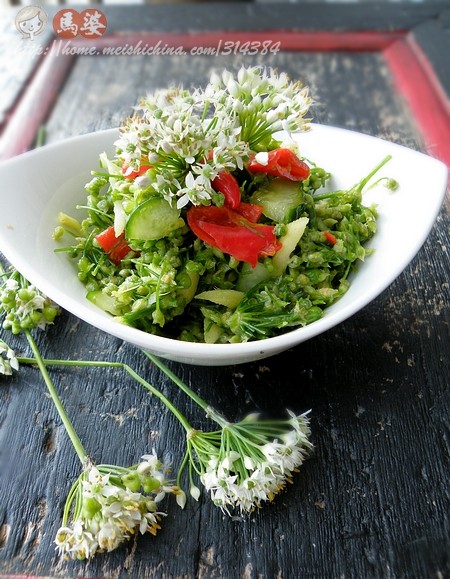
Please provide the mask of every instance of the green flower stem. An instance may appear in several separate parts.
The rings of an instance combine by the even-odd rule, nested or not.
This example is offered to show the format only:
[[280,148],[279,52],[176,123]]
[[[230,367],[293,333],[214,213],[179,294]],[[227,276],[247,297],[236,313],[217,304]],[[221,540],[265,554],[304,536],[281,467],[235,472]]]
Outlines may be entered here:
[[[361,194],[363,190],[366,185],[375,174],[387,163],[392,159],[392,155],[388,155],[374,167],[371,172],[358,183],[352,187],[349,191],[355,191],[360,194]],[[335,191],[319,194],[313,196],[314,201],[326,199],[332,197],[336,195],[340,195],[348,191],[342,190]]]
[[228,422],[219,414],[204,400],[191,389],[167,367],[159,358],[148,352],[143,350],[144,354],[161,370],[188,396],[205,411],[207,415],[222,427],[228,426]]
[[33,148],[38,148],[44,145],[45,145],[46,139],[46,128],[44,125],[40,126],[36,134],[35,142]]
[[[188,447],[183,458],[183,460],[178,472],[176,483],[179,488],[182,488],[181,481],[181,476],[183,471],[186,466],[186,465],[190,459],[190,448],[188,445]],[[192,487],[192,480],[191,469],[189,472],[189,476]]]
[[[106,367],[119,368],[125,371],[139,383],[156,397],[170,410],[183,426],[187,433],[191,431],[192,427],[186,418],[171,401],[138,374],[129,366],[126,364],[118,362],[76,360],[42,360],[44,368],[51,365],[60,366],[87,367]],[[24,364],[39,364],[35,349],[34,351],[36,358],[17,357],[18,362]]]
[[138,382],[164,403],[168,409],[172,412],[182,425],[185,428],[186,432],[190,432],[192,429],[192,427],[184,415],[179,411],[177,407],[173,405],[171,401],[135,372],[127,365],[123,364],[122,367]]
[[47,371],[46,365],[41,355],[34,339],[29,330],[24,330],[24,331],[35,357],[34,363],[37,363],[42,376],[46,384],[53,402],[70,438],[76,452],[83,466],[84,466],[88,455],[81,442],[63,406],[52,381]]
[[68,522],[72,505],[75,502],[76,507],[73,514],[75,520],[79,517],[81,513],[81,509],[82,501],[80,480],[86,476],[84,470],[72,486],[68,494],[65,505],[62,520],[62,526],[65,527]]
[[392,159],[392,155],[387,155],[384,159],[375,166],[369,174],[358,183],[357,188],[358,192],[362,192],[365,186],[376,173],[388,162]]

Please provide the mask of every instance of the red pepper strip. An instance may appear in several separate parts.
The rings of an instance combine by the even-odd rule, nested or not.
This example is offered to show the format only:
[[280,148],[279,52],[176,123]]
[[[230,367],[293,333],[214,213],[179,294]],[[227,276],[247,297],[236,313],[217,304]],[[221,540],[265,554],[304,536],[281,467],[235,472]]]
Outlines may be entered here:
[[214,190],[223,194],[225,199],[225,205],[226,205],[233,209],[237,208],[241,199],[241,194],[238,182],[234,176],[229,171],[221,170],[218,174],[212,181],[212,186]]
[[139,169],[137,170],[133,170],[131,166],[127,163],[123,163],[125,164],[122,167],[122,174],[125,178],[129,179],[133,179],[137,177],[142,175],[152,167],[149,165],[141,165]]
[[298,181],[306,179],[310,173],[310,168],[289,149],[279,148],[268,152],[268,159],[267,164],[262,164],[256,161],[254,155],[251,159],[246,168],[252,173],[262,173],[274,176],[286,178],[293,181]]
[[121,262],[131,250],[125,239],[125,235],[123,232],[119,237],[115,237],[114,226],[110,226],[104,231],[97,235],[95,238],[107,255],[108,257],[114,264],[119,265]]
[[257,223],[262,214],[263,206],[251,203],[242,202],[233,210],[252,223]]
[[327,241],[333,245],[335,245],[337,241],[336,237],[331,233],[329,232],[324,232],[324,235]]
[[191,207],[187,213],[187,219],[189,226],[196,236],[205,242],[236,258],[240,261],[249,262],[254,268],[260,257],[273,255],[282,247],[275,235],[273,226],[258,224],[251,222],[237,212],[226,207],[211,206],[202,207]]

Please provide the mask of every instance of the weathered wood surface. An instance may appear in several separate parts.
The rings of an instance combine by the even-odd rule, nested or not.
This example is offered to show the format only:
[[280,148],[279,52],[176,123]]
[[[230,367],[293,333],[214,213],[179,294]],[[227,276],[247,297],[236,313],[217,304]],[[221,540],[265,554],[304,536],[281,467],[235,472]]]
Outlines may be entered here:
[[0,54],[4,56],[0,60],[0,128],[2,128],[10,117],[13,111],[15,103],[39,60],[38,47],[45,46],[53,36],[47,27],[32,43],[27,39],[23,39],[15,26],[15,16],[19,9],[0,9]]
[[[137,542],[87,563],[61,562],[52,547],[67,492],[79,471],[78,461],[36,369],[23,367],[19,375],[3,380],[0,391],[0,448],[2,453],[0,499],[0,575],[21,574],[58,577],[253,578],[443,578],[449,574],[448,467],[449,309],[448,204],[442,211],[428,240],[410,266],[381,296],[345,323],[284,354],[256,363],[224,368],[169,365],[177,374],[232,420],[254,411],[282,414],[287,407],[297,412],[311,409],[314,454],[296,476],[293,484],[272,503],[247,518],[225,516],[204,496],[181,511],[172,500],[162,504],[168,514],[157,537],[141,537]],[[118,125],[141,94],[174,82],[189,86],[206,82],[211,70],[259,62],[272,65],[309,84],[317,102],[313,112],[315,121],[365,132],[422,150],[422,139],[405,103],[395,92],[389,71],[380,53],[280,53],[269,58],[181,57],[78,57],[47,121],[48,141]],[[128,465],[152,448],[173,458],[175,468],[182,458],[182,430],[168,412],[124,374],[110,370],[54,370],[53,377],[82,441],[97,462]],[[66,314],[47,333],[38,335],[41,352],[47,357],[126,361],[171,397],[198,427],[208,427],[206,418],[133,348]],[[25,343],[18,338],[12,341],[17,351],[28,352]],[[405,235],[414,235],[405,224]],[[426,175],[423,179],[426,203]]]

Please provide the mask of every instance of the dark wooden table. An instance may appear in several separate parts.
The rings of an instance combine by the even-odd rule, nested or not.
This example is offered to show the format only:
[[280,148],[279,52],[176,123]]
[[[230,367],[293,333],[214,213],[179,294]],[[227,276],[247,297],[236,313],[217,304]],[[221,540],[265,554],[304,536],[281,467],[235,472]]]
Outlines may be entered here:
[[[411,264],[381,296],[343,324],[283,354],[260,362],[225,368],[196,367],[171,363],[171,369],[232,420],[267,408],[281,414],[287,406],[298,413],[310,409],[314,452],[284,494],[249,517],[227,517],[205,496],[180,511],[173,501],[164,504],[168,514],[157,537],[146,536],[113,552],[84,563],[61,561],[52,546],[67,493],[79,470],[78,461],[36,368],[24,367],[11,378],[2,377],[0,392],[0,446],[3,460],[0,493],[0,576],[208,578],[442,578],[450,576],[448,503],[449,319],[449,248],[447,200],[426,243]],[[274,66],[309,85],[317,101],[312,113],[316,122],[349,128],[400,143],[450,162],[449,94],[450,14],[448,2],[351,5],[259,3],[103,7],[109,28],[97,47],[161,43],[168,46],[213,47],[225,40],[239,47],[247,40],[281,42],[278,54],[195,56],[88,56],[61,54],[31,55],[17,45],[18,33],[14,26],[15,8],[1,14],[0,82],[2,87],[0,144],[3,157],[15,155],[32,146],[38,127],[45,122],[48,142],[118,125],[142,94],[178,82],[188,86],[205,83],[211,71],[257,63]],[[182,432],[175,420],[153,399],[123,374],[110,370],[57,370],[51,374],[85,447],[98,463],[129,465],[153,447],[179,464],[182,456]],[[207,426],[205,416],[190,403],[135,349],[64,312],[56,325],[37,339],[45,357],[122,361],[131,365],[172,398],[198,427]],[[45,47],[53,41],[50,27],[35,41]],[[30,354],[23,339],[11,340],[18,353]],[[427,176],[417,175],[423,183],[424,203],[427,199]]]

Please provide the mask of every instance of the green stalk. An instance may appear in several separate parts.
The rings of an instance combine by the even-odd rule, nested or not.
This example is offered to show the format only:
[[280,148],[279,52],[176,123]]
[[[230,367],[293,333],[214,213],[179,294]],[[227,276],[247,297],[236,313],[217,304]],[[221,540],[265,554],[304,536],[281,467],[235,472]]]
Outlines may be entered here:
[[46,137],[46,127],[43,125],[41,125],[38,130],[36,136],[35,142],[33,148],[38,148],[44,145],[45,145]]
[[[181,488],[181,476],[184,469],[189,460],[190,455],[189,448],[190,447],[188,447],[183,458],[183,460],[178,472],[176,482],[177,486]],[[189,478],[192,480],[191,470],[189,473]]]
[[388,155],[374,167],[369,174],[356,184],[347,190],[340,190],[319,194],[313,196],[313,200],[316,201],[325,199],[348,192],[355,191],[361,194],[363,190],[366,185],[375,174],[388,162],[392,159],[392,155]]
[[358,192],[362,192],[365,186],[369,181],[386,163],[392,159],[392,155],[387,155],[381,162],[377,164],[367,176],[361,180],[357,186],[357,188]]
[[145,355],[161,370],[189,397],[205,411],[207,415],[222,427],[228,426],[228,422],[219,414],[204,400],[191,389],[179,378],[158,358],[149,352],[142,350]]
[[116,179],[125,180],[125,178],[123,175],[119,174],[111,174],[106,172],[98,171],[91,171],[91,175],[96,176],[108,178],[112,178]]
[[[153,386],[134,371],[131,367],[126,364],[118,362],[99,361],[73,360],[50,360],[41,358],[42,363],[44,368],[51,365],[60,366],[89,367],[106,367],[119,368],[127,372],[129,375],[161,401],[174,415],[180,422],[187,432],[191,431],[192,427],[186,418],[171,401],[167,398]],[[26,364],[39,364],[39,351],[33,350],[36,358],[18,357],[17,359],[19,363]]]
[[52,381],[48,373],[44,360],[43,360],[36,343],[29,330],[24,330],[24,331],[35,357],[35,362],[38,366],[42,376],[46,384],[53,402],[64,425],[76,452],[83,466],[84,466],[88,455],[81,442],[63,406]]
[[128,372],[134,379],[147,389],[160,400],[161,400],[180,422],[187,432],[191,432],[192,427],[184,415],[179,411],[177,407],[173,405],[171,401],[135,372],[130,367],[124,364],[122,366],[124,370]]

